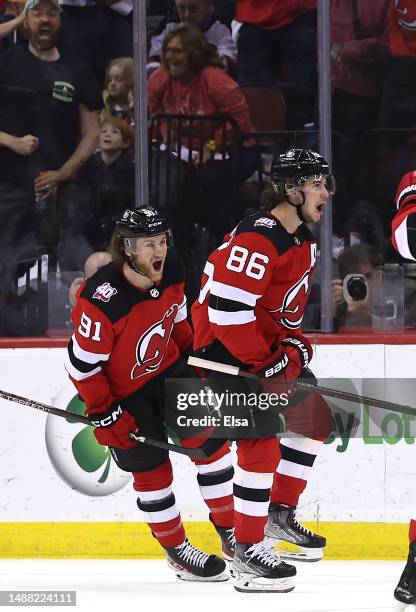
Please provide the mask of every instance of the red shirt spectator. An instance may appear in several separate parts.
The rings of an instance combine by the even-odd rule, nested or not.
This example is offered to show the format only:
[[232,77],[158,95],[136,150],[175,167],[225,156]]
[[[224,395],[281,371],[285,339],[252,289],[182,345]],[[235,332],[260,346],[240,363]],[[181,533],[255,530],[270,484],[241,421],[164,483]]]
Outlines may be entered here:
[[248,23],[266,29],[277,29],[289,24],[306,10],[316,8],[316,0],[238,0],[237,5],[235,18],[237,22]]
[[[220,68],[209,66],[194,74],[190,80],[173,79],[166,68],[162,66],[151,75],[148,85],[148,104],[152,115],[159,113],[211,115],[222,114],[228,114],[236,120],[242,133],[246,133],[254,130],[250,117],[247,103],[237,83],[232,79]],[[218,143],[222,143],[222,127],[214,137]]]
[[[167,35],[163,44],[162,55],[163,65],[152,74],[148,82],[148,103],[151,114],[155,115],[160,113],[179,114],[210,115],[227,114],[234,118],[243,134],[254,130],[246,100],[237,83],[220,68],[220,60],[207,43],[198,29],[180,26]],[[223,131],[222,126],[214,133],[199,134],[199,141],[213,139],[220,145],[223,141]],[[227,142],[231,142],[231,126],[228,125]],[[198,149],[200,143],[194,137],[192,148]],[[200,44],[205,52],[194,53]],[[202,63],[197,59],[205,53],[207,54]],[[248,141],[244,145],[251,146],[253,142]],[[186,138],[186,147],[190,139]]]
[[374,69],[374,62],[388,55],[387,35],[388,15],[391,0],[356,0],[357,15],[355,20],[351,0],[333,0],[331,4],[332,82],[334,87],[360,96],[377,97],[380,93],[380,84],[377,80],[378,75]]

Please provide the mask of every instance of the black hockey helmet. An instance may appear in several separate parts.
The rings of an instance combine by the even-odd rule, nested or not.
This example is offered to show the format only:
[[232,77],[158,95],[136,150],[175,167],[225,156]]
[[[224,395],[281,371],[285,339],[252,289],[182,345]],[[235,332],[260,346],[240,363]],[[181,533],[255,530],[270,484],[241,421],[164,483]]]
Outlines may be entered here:
[[274,189],[277,193],[287,195],[288,191],[300,185],[309,178],[314,176],[325,177],[326,181],[326,188],[330,194],[335,194],[335,180],[325,159],[318,153],[309,149],[291,149],[280,155],[275,155],[272,161],[271,170],[271,182]]
[[150,237],[165,234],[171,242],[171,229],[167,220],[154,208],[150,206],[144,206],[136,209],[128,209],[124,211],[119,219],[116,223],[116,228],[119,235],[126,239],[145,237]]

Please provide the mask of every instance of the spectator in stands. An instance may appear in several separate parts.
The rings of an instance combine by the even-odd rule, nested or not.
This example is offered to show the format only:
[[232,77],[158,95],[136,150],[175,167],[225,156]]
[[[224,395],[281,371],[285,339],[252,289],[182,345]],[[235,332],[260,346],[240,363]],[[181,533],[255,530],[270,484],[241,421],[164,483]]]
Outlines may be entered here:
[[407,128],[416,124],[416,30],[415,26],[416,18],[416,6],[412,0],[397,0],[391,3],[389,18],[389,45],[391,55],[385,77],[379,119],[379,128]]
[[[190,114],[204,116],[223,114],[230,116],[237,124],[241,135],[254,131],[246,101],[236,82],[221,69],[221,60],[213,45],[209,44],[199,29],[182,25],[170,31],[164,39],[162,49],[162,65],[150,77],[148,83],[148,104],[152,116],[162,113],[177,114]],[[205,212],[211,211],[215,217],[214,222],[219,222],[220,215],[230,211],[230,191],[233,182],[232,169],[228,157],[232,149],[232,128],[230,122],[224,130],[224,123],[202,120],[198,123],[196,120],[181,128],[181,144],[194,152],[185,155],[186,160],[191,158],[199,167],[198,179],[200,188],[204,191],[209,206],[205,207]],[[253,139],[244,141],[239,151],[238,175],[233,180],[242,183],[254,172],[258,163],[258,152]],[[163,135],[167,143],[168,135],[173,142],[172,151],[175,147],[175,137],[171,126],[169,136],[166,125]],[[224,221],[227,227],[230,223],[230,219]]]
[[[102,108],[101,93],[91,72],[80,62],[73,62],[57,49],[60,27],[60,14],[58,0],[27,0],[25,22],[29,35],[29,46],[16,46],[8,51],[0,63],[0,86],[2,93],[2,103],[0,109],[0,239],[3,249],[12,253],[12,259],[23,259],[28,256],[29,242],[27,238],[35,226],[35,200],[50,212],[51,198],[56,196],[61,242],[70,241],[72,235],[77,234],[77,248],[69,247],[65,250],[71,254],[71,259],[81,258],[79,265],[73,264],[72,269],[78,269],[90,251],[82,248],[82,223],[84,211],[77,209],[76,197],[71,198],[73,190],[71,179],[96,148],[99,128],[97,112]],[[30,241],[32,253],[39,248]],[[61,259],[61,267],[67,263]],[[0,274],[2,284],[5,277]]]
[[94,73],[101,86],[104,80],[105,70],[109,62],[118,57],[128,57],[133,56],[133,30],[132,26],[133,0],[102,0],[98,1],[90,0],[62,0],[61,5],[63,14],[62,19],[63,24],[61,42],[61,52],[75,54],[81,57]]
[[218,15],[214,9],[211,0],[175,0],[176,7],[179,19],[175,22],[167,22],[163,20],[158,29],[151,38],[150,43],[149,56],[147,68],[149,74],[160,66],[163,41],[168,33],[180,23],[189,26],[199,28],[203,33],[209,42],[216,46],[219,55],[222,59],[225,67],[232,76],[235,76],[235,70],[237,50],[228,27],[219,21]]
[[79,180],[85,187],[82,198],[85,203],[85,207],[89,207],[92,219],[90,225],[94,230],[88,234],[89,242],[94,250],[103,250],[109,244],[115,221],[134,199],[134,168],[131,147],[134,135],[132,129],[120,117],[107,116],[102,121],[99,138],[99,149],[90,159],[81,170]]
[[383,82],[385,64],[388,56],[387,31],[390,0],[334,0],[331,4],[331,68],[333,92],[333,128],[341,134],[342,149],[346,159],[338,160],[346,170],[347,197],[350,202],[358,192],[358,181],[361,158],[361,145],[365,132],[370,129],[376,127]]
[[0,13],[0,41],[1,39],[0,48],[2,50],[6,50],[10,47],[25,40],[22,31],[22,27],[25,17],[24,7],[25,3],[24,0],[16,0],[12,2],[8,2],[4,12]]
[[134,78],[133,71],[133,59],[130,57],[122,57],[114,60],[109,64],[106,70],[105,87],[103,94],[104,104],[103,117],[108,115],[121,117],[130,127],[134,127],[134,103],[133,82]]
[[301,128],[306,123],[314,122],[316,118],[317,80],[317,45],[316,0],[237,0],[236,16],[232,28],[238,51],[237,63],[238,81],[241,87],[252,86],[279,87],[285,95],[288,110],[287,123],[289,129]]
[[[362,243],[344,249],[339,256],[337,262],[339,277],[333,281],[334,330],[337,331],[344,327],[371,327],[372,321],[371,287],[381,279],[383,262],[382,255],[372,246]],[[353,299],[349,297],[348,292],[343,292],[343,281],[348,274],[362,275],[365,276],[368,288],[365,296],[361,299],[357,299],[358,295]]]

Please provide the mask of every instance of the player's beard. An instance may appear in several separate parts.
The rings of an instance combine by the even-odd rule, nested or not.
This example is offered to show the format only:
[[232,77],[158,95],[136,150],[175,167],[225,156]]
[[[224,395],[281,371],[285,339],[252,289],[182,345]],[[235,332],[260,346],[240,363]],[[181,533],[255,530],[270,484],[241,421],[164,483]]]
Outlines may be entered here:
[[140,262],[136,254],[131,254],[130,257],[134,265],[133,268],[139,274],[148,278],[154,283],[158,282],[162,279],[165,260],[165,258],[163,258],[160,268],[157,270],[154,268],[152,263],[146,263]]

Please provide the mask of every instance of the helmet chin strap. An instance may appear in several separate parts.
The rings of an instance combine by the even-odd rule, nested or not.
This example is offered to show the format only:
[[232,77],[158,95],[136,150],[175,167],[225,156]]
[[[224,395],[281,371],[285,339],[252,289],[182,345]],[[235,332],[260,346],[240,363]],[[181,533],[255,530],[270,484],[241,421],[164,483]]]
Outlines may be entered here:
[[295,204],[291,201],[288,193],[286,191],[287,199],[288,203],[293,207],[296,208],[296,211],[301,221],[304,222],[306,221],[303,214],[303,205],[304,207],[306,201],[304,192],[301,190],[297,191],[301,196],[302,200],[302,204]]
[[127,262],[130,268],[135,272],[141,276],[149,278],[149,280],[151,280],[148,276],[148,275],[142,272],[136,265],[134,261],[131,257],[127,257]]

